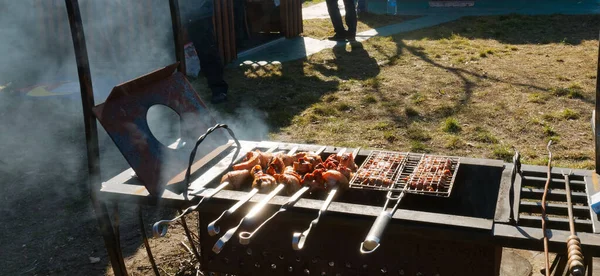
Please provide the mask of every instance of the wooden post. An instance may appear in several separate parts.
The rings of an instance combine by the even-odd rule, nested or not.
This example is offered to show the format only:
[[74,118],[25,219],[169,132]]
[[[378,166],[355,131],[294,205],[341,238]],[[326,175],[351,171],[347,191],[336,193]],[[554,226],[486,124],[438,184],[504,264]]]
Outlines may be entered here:
[[186,73],[184,48],[183,35],[181,24],[178,0],[169,0],[169,4],[172,23],[173,33],[174,38],[176,59],[179,63],[178,70],[184,74]]
[[596,98],[595,115],[593,119],[594,121],[594,138],[596,157],[596,173],[600,175],[600,132],[597,127],[600,127],[600,42],[598,45],[598,54],[596,78]]
[[88,168],[88,186],[90,191],[92,203],[108,253],[115,275],[127,275],[125,265],[121,255],[121,250],[114,232],[110,218],[105,204],[98,200],[97,196],[100,186],[100,178],[98,136],[97,131],[96,121],[92,111],[94,104],[94,98],[91,75],[82,21],[79,7],[78,0],[65,0],[66,6],[75,53],[79,79],[85,128]]

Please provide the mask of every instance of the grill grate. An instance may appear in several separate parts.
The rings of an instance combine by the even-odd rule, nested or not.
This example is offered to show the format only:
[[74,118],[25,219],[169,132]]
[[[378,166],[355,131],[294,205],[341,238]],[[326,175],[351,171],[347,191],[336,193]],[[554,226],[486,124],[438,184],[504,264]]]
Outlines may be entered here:
[[410,155],[404,170],[397,179],[393,190],[402,190],[407,185],[405,192],[409,193],[436,196],[445,197],[449,197],[455,180],[459,165],[459,159],[445,156],[427,155],[422,154],[418,156]]
[[370,153],[365,161],[361,165],[350,181],[350,187],[353,188],[363,189],[388,190],[394,183],[395,177],[399,171],[402,171],[402,167],[404,166],[407,153],[374,150]]
[[[546,180],[546,173],[542,172],[523,170],[521,176],[519,210],[519,215],[518,224],[522,226],[535,227],[541,227],[541,200],[543,193]],[[569,226],[567,208],[565,184],[563,176],[559,173],[553,173],[547,196],[547,208],[546,208],[548,227],[552,229],[569,231]],[[576,232],[593,232],[593,219],[592,221],[586,190],[586,183],[583,175],[573,174],[570,178],[570,183]]]

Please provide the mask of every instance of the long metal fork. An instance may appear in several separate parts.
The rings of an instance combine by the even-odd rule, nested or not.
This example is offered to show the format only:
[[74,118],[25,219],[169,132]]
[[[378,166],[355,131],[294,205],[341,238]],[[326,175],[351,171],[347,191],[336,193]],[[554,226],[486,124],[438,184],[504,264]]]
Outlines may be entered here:
[[[241,199],[235,204],[228,209],[224,211],[218,218],[211,222],[208,226],[208,232],[210,236],[214,236],[220,233],[220,228],[217,224],[223,219],[231,215],[237,211],[240,207],[246,203],[255,195],[259,192],[259,188],[254,188],[249,192]],[[297,151],[298,147],[295,147],[290,150],[288,154],[292,155]],[[275,147],[268,150],[266,152],[272,152],[277,148]]]
[[[280,213],[287,211],[287,209],[295,205],[302,195],[307,192],[311,188],[308,186],[304,186],[291,197],[290,197],[288,201],[281,206],[280,209],[267,219],[252,232],[244,231],[239,234],[239,242],[244,245],[249,244],[252,237],[265,225],[276,216]],[[346,150],[346,148],[342,148],[338,153],[338,155],[343,154]],[[324,151],[325,147],[316,152],[319,154]]]
[[[311,222],[306,230],[302,232],[297,232],[293,233],[292,246],[294,250],[301,250],[304,246],[306,240],[312,228],[316,226],[319,222],[320,218],[327,210],[329,206],[335,197],[339,189],[336,187],[329,192],[328,196],[324,202],[318,213],[317,217],[313,220]],[[360,146],[353,151],[353,156],[355,159],[360,150]]]

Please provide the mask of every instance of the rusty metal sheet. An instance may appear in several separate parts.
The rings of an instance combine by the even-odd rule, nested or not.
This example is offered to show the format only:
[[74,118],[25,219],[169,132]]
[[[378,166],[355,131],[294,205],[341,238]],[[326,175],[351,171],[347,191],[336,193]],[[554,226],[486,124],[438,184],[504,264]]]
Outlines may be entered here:
[[[166,183],[173,184],[177,192],[183,189],[181,181],[170,181],[176,176],[187,168],[190,153],[196,139],[215,123],[205,105],[181,72],[175,72],[178,62],[148,74],[114,87],[105,103],[95,106],[93,112],[151,195],[158,196],[164,191]],[[146,116],[149,108],[155,105],[163,105],[172,108],[180,117],[182,147],[174,148],[168,147],[159,142],[151,133]],[[218,130],[206,139],[198,150],[198,159],[218,146],[227,143],[228,140],[223,130]]]

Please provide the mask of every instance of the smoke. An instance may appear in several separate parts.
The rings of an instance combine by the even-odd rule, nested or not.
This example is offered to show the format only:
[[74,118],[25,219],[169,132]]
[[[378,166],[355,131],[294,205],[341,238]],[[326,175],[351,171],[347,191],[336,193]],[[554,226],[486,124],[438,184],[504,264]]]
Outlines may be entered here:
[[[46,256],[61,256],[58,238],[68,235],[86,237],[100,241],[97,232],[78,233],[77,228],[95,224],[86,185],[87,167],[84,129],[76,63],[64,1],[0,1],[0,184],[2,188],[0,195],[0,236],[0,275],[16,275],[23,270],[23,263],[12,262],[18,259],[38,260],[38,269],[54,269],[62,263],[49,261]],[[174,48],[168,1],[156,0],[109,1],[79,0],[80,4],[92,74],[96,104],[103,102],[115,85],[175,62]],[[128,166],[121,154],[98,123],[102,177],[104,182]],[[53,84],[62,84],[57,89]],[[87,256],[78,256],[86,260]]]
[[[74,229],[79,224],[88,224],[95,219],[89,205],[89,197],[80,190],[86,190],[87,165],[84,129],[76,63],[64,1],[25,1],[0,1],[0,89],[0,184],[4,190],[0,194],[0,231],[6,234],[0,236],[0,251],[5,253],[0,258],[0,274],[16,275],[23,267],[10,261],[24,257],[58,256],[60,252],[47,252],[57,248],[51,235],[37,246],[21,247],[37,236],[31,234],[30,226],[42,221],[35,229],[49,234],[56,229]],[[103,102],[115,85],[175,62],[173,39],[168,1],[160,0],[79,0],[90,62],[96,104]],[[227,123],[239,139],[252,140],[267,140],[268,128],[264,122],[265,115],[249,107],[242,107],[231,113],[211,112],[217,123]],[[126,168],[128,164],[100,124],[98,124],[102,177],[104,182]],[[171,119],[149,116],[152,123],[168,127]],[[95,233],[79,233],[99,240]],[[37,86],[42,87],[35,93],[27,93]],[[61,83],[61,88],[53,89],[51,84]],[[60,266],[58,262],[46,264],[47,267]]]

